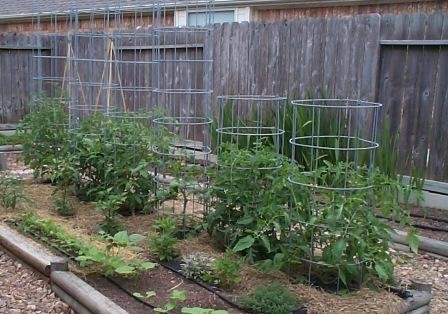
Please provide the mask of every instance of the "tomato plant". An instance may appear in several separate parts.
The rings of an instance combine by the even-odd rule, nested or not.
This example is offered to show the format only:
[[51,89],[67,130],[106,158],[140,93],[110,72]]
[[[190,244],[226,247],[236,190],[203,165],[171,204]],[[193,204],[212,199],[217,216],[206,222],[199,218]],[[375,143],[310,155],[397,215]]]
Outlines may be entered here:
[[213,184],[210,189],[211,205],[213,209],[207,217],[206,223],[208,231],[215,239],[225,246],[231,247],[235,252],[242,252],[250,261],[259,260],[273,257],[284,250],[291,220],[290,212],[287,207],[290,196],[287,179],[288,169],[288,163],[285,158],[272,151],[271,147],[258,145],[249,149],[238,149],[235,145],[223,144],[223,150],[218,160],[219,168],[213,180]]

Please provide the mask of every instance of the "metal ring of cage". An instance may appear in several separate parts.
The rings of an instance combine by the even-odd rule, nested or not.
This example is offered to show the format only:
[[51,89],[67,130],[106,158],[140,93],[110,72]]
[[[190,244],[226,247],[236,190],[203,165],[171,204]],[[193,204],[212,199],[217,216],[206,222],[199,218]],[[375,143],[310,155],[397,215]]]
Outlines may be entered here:
[[211,154],[212,150],[209,146],[203,145],[193,147],[193,149],[182,149],[181,145],[174,144],[170,147],[173,151],[164,151],[160,149],[158,145],[152,145],[151,150],[155,153],[159,155],[169,157],[186,158],[203,159],[208,160],[208,156]]
[[371,189],[375,186],[371,184],[364,185],[362,186],[346,187],[330,187],[319,185],[312,184],[308,184],[303,182],[301,182],[291,176],[288,176],[287,180],[291,183],[300,186],[308,188],[315,190],[323,190],[337,192],[350,192],[367,190]]
[[209,125],[213,123],[213,119],[206,117],[197,117],[192,116],[188,117],[161,117],[153,119],[154,124],[156,124],[166,126],[171,125],[175,126],[184,125],[205,125],[203,126]]
[[182,88],[177,89],[173,89],[165,88],[166,89],[158,88],[154,88],[153,91],[154,93],[163,94],[183,94],[181,95],[187,94],[191,94],[189,95],[196,94],[207,94],[211,95],[213,92],[212,90],[204,89],[198,89],[200,88],[194,89],[180,89]]
[[[381,103],[365,101],[361,100],[345,99],[307,99],[305,100],[291,100],[291,104],[295,106],[304,107],[327,108],[356,109],[379,108],[383,107]],[[346,103],[344,104],[337,104],[339,103]],[[322,101],[325,104],[321,104]]]
[[206,33],[210,31],[212,27],[203,26],[205,27],[186,26],[180,27],[164,26],[166,27],[161,26],[157,26],[153,28],[153,29],[156,35],[157,36],[161,37],[160,33],[195,33],[193,34],[200,33]]
[[[312,148],[326,150],[355,151],[360,150],[373,150],[379,147],[378,143],[373,141],[364,139],[359,137],[351,136],[322,135],[316,136],[303,136],[291,138],[288,142],[294,146]],[[362,147],[342,147],[322,146],[318,144],[317,145],[300,143],[301,140],[307,140],[310,139],[318,143],[320,142],[320,139],[346,139],[349,144],[352,140],[357,141],[362,144],[369,145]]]
[[[184,157],[189,158],[193,157],[194,158],[200,157],[201,158],[208,158],[207,156],[211,154],[212,150],[210,146],[199,143],[199,145],[195,143],[190,143],[186,149],[181,143],[175,143],[170,146],[170,151],[163,151],[156,145],[152,145],[152,151],[157,154],[163,156],[180,158]],[[201,127],[208,128],[213,122],[212,118],[202,117],[159,117],[152,120],[155,125],[161,127],[180,127],[184,126],[189,127],[191,126],[196,127]]]
[[[254,136],[275,136],[284,135],[285,131],[283,129],[279,129],[275,127],[243,127],[235,126],[233,127],[227,127],[217,128],[216,131],[217,133],[229,135]],[[244,132],[245,129],[248,132]],[[242,130],[244,131],[239,131]],[[260,131],[262,132],[257,132]]]
[[257,101],[285,101],[288,99],[285,97],[273,95],[222,95],[217,97],[217,99],[222,101],[225,100],[238,100]]

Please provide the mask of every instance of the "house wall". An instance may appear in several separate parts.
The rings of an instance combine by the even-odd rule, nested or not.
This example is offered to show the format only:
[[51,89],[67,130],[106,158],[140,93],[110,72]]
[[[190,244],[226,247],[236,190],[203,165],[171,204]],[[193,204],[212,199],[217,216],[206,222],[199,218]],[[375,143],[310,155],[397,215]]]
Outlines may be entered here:
[[305,18],[313,18],[337,16],[352,16],[362,14],[378,13],[381,14],[402,14],[425,13],[433,13],[439,11],[448,12],[448,1],[415,1],[413,2],[389,4],[366,5],[334,6],[307,8],[292,8],[270,9],[258,9],[253,11],[254,21],[262,21],[269,22],[285,20],[291,20]]
[[[44,20],[37,24],[37,22],[32,20],[24,21],[10,22],[6,24],[0,24],[0,33],[26,33],[35,31],[46,32],[66,32],[71,29],[68,17],[60,17],[56,19],[54,17],[50,20]],[[133,29],[137,27],[148,27],[152,25],[153,19],[151,13],[150,14],[144,15],[137,14],[137,16],[124,16],[118,24],[121,29]],[[109,24],[111,28],[117,27],[113,19],[106,23],[104,17],[105,16],[98,16],[91,21],[89,18],[80,19],[79,23],[80,25],[80,31],[93,29],[98,30],[105,30],[105,25]],[[174,16],[172,13],[165,16],[166,25],[174,25]]]

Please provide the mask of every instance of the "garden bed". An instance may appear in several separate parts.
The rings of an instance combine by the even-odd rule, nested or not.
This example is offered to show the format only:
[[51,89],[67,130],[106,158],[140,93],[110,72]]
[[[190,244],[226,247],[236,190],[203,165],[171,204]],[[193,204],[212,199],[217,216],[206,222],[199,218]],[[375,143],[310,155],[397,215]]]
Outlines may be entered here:
[[[418,207],[413,205],[410,210],[412,224],[418,229],[419,235],[442,241],[448,242],[448,211],[440,209]],[[391,225],[395,228],[398,228],[398,224],[391,221]],[[403,231],[407,231],[406,226]]]
[[[244,264],[240,272],[240,284],[229,294],[235,296],[244,295],[252,291],[255,287],[275,281],[282,283],[286,286],[305,302],[309,313],[328,313],[332,312],[359,313],[397,313],[403,305],[402,300],[394,294],[381,290],[373,290],[365,289],[343,296],[324,292],[320,289],[300,284],[290,284],[285,273],[264,274],[249,265]],[[51,185],[28,182],[24,186],[24,192],[30,198],[32,202],[21,204],[27,209],[33,209],[41,217],[51,219],[68,231],[76,234],[81,238],[91,240],[96,238],[98,222],[102,220],[102,215],[94,209],[94,204],[73,200],[77,212],[76,216],[69,218],[63,218],[51,210],[52,203],[51,196],[54,189]],[[155,303],[164,299],[170,288],[184,289],[191,298],[187,304],[197,306],[202,305],[216,308],[227,309],[232,313],[238,313],[238,309],[232,309],[215,295],[206,290],[159,266],[156,271],[152,270],[145,273],[138,280],[120,280],[130,291],[143,293],[149,290],[157,290],[161,299],[147,300]],[[92,285],[114,301],[125,308],[129,307],[138,314],[139,308],[143,311],[143,305],[103,278],[86,274],[83,269],[76,268],[77,273],[86,275]],[[200,252],[216,257],[222,256],[222,251],[215,247],[207,234],[203,233],[196,237],[179,241],[178,246],[181,255]],[[157,217],[156,213],[147,215],[139,215],[122,218],[121,222],[128,231],[147,235],[152,229],[153,222]],[[10,211],[2,210],[2,218],[15,218],[21,211]],[[180,282],[181,286],[176,287]]]

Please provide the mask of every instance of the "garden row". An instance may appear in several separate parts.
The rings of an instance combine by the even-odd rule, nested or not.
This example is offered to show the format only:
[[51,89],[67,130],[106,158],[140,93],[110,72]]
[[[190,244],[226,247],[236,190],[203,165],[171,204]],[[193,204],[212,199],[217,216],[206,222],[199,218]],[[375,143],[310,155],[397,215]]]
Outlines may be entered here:
[[[227,142],[221,144],[218,165],[205,166],[184,154],[182,158],[165,157],[155,153],[153,148],[171,150],[179,138],[167,129],[162,130],[151,127],[155,113],[134,113],[111,117],[97,113],[84,118],[77,129],[70,129],[68,117],[63,104],[56,99],[43,98],[34,104],[34,110],[23,121],[18,131],[23,138],[24,161],[34,170],[35,176],[50,180],[56,188],[53,196],[54,210],[63,215],[74,215],[72,194],[81,200],[95,202],[97,210],[105,215],[98,227],[106,244],[102,249],[85,244],[37,217],[24,215],[16,222],[27,230],[52,239],[58,246],[74,256],[81,266],[94,266],[106,275],[132,275],[154,268],[156,264],[136,258],[129,259],[121,256],[120,249],[139,251],[137,243],[147,238],[134,234],[130,235],[120,223],[120,215],[154,215],[153,234],[148,240],[149,251],[161,262],[171,261],[179,256],[175,248],[178,238],[193,237],[205,230],[220,250],[228,252],[218,261],[197,252],[182,256],[182,272],[185,276],[230,291],[238,283],[240,263],[249,263],[266,273],[281,271],[286,273],[292,282],[307,281],[330,289],[343,290],[361,287],[365,282],[377,286],[393,282],[393,262],[389,252],[390,228],[377,214],[400,221],[403,225],[409,222],[407,210],[398,203],[398,193],[408,193],[410,188],[401,184],[394,173],[353,162],[347,162],[347,158],[322,158],[310,177],[306,164],[300,165],[281,155],[272,148],[269,140],[254,139],[243,146]],[[257,290],[253,300],[241,300],[241,306],[256,313],[272,313],[280,310],[265,311],[256,307]],[[282,298],[274,297],[285,301],[284,313],[290,313],[298,301],[279,288]],[[373,186],[369,191],[362,189],[340,192],[338,188],[348,184],[352,186]],[[306,188],[291,183],[291,178],[308,186],[327,186],[331,189]],[[409,239],[413,251],[417,249],[417,241],[411,228]],[[189,207],[192,198],[202,207],[199,214]],[[151,297],[152,292],[137,295],[143,299]],[[159,176],[170,179],[161,187]],[[172,301],[164,310],[172,310],[176,302]],[[6,193],[20,198],[20,193]],[[171,208],[167,209],[168,200],[173,202]]]

